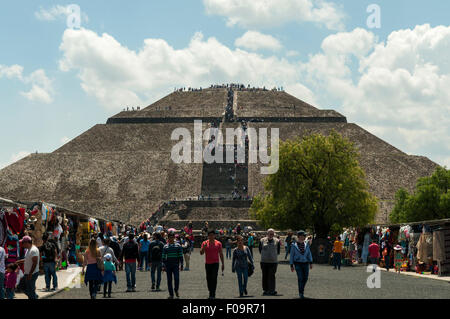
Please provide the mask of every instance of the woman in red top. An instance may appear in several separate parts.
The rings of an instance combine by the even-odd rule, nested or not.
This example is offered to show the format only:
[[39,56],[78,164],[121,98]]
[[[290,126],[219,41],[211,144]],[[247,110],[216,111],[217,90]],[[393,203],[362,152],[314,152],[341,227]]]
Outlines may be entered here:
[[222,273],[224,270],[224,258],[223,253],[222,246],[221,242],[215,239],[216,230],[208,230],[208,240],[202,243],[200,253],[201,255],[205,254],[205,265],[207,284],[209,292],[209,299],[215,299],[215,295],[217,284],[217,279],[219,267],[219,256],[222,264]]

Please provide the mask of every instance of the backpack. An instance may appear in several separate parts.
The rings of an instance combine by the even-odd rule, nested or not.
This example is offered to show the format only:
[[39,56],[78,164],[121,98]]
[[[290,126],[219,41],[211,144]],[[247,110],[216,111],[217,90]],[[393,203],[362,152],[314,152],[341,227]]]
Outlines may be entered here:
[[43,248],[43,256],[45,256],[45,262],[53,262],[55,259],[55,246],[50,242],[48,241],[44,243]]
[[159,261],[161,260],[162,256],[162,251],[159,243],[153,246],[151,251],[152,255],[152,260]]

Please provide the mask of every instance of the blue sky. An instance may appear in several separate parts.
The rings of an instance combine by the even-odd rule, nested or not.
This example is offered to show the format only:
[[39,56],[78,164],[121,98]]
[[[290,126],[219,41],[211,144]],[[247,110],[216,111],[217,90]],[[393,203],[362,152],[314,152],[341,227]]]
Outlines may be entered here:
[[[409,154],[426,156],[440,164],[450,166],[450,65],[446,58],[450,49],[449,2],[440,0],[422,1],[386,1],[246,0],[132,1],[95,1],[3,1],[0,7],[0,114],[4,128],[0,145],[0,168],[32,152],[51,152],[97,123],[105,123],[108,117],[122,110],[123,106],[146,105],[170,92],[177,86],[200,86],[231,81],[270,86],[281,85],[290,93],[321,108],[333,108],[347,116],[348,122],[354,122]],[[67,25],[67,7],[75,3],[81,10],[81,28],[70,29]],[[368,28],[366,21],[369,15],[366,10],[370,4],[378,4],[381,10],[381,28]]]

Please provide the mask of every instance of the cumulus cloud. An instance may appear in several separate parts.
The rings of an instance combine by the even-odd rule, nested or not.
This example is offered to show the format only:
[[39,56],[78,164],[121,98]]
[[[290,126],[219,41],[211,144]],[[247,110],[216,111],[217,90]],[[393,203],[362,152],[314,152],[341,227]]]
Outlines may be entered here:
[[258,54],[240,49],[232,50],[213,37],[205,39],[201,33],[196,33],[186,48],[175,49],[162,39],[145,39],[143,47],[137,51],[130,50],[106,33],[100,35],[88,29],[72,30],[67,29],[64,33],[62,42],[60,46],[63,56],[60,62],[60,69],[64,71],[76,70],[81,81],[81,85],[86,93],[95,97],[106,107],[113,110],[119,110],[125,105],[141,105],[167,93],[167,88],[177,86],[208,86],[212,83],[232,82],[238,80],[243,83],[250,83],[254,85],[277,86],[296,83],[298,76],[295,66],[282,58],[272,57],[264,57]]
[[331,30],[342,30],[344,27],[344,13],[337,5],[331,2],[323,0],[261,0],[257,1],[251,0],[203,0],[207,14],[224,16],[227,20],[227,25],[230,26],[238,25],[245,28],[261,28],[279,26],[291,22],[313,22],[322,25]]
[[266,49],[274,51],[281,50],[282,46],[278,39],[270,35],[263,34],[259,32],[255,31],[248,31],[240,37],[235,40],[235,46],[247,49],[254,51],[261,49]]
[[[53,21],[61,19],[65,19],[74,12],[70,5],[62,6],[64,5],[55,5],[50,8],[46,9],[40,7],[39,11],[35,11],[35,16],[38,20],[45,21]],[[80,16],[83,21],[86,22],[89,20],[87,14],[83,12],[80,12]]]
[[434,28],[427,24],[410,29],[400,30],[391,33],[385,42],[379,42],[372,32],[357,28],[351,32],[342,32],[327,37],[322,43],[322,52],[311,56],[301,67],[305,80],[315,92],[324,91],[329,99],[340,102],[343,113],[366,128],[409,153],[425,153],[442,164],[448,163],[450,153],[450,63],[447,57],[450,47],[450,27],[439,26]]
[[9,66],[0,65],[0,78],[4,77],[10,79],[18,79],[25,84],[31,85],[30,91],[20,92],[23,96],[32,101],[38,102],[49,103],[53,102],[53,98],[52,96],[54,92],[52,84],[52,80],[47,77],[45,72],[43,69],[39,69],[26,76],[23,75],[23,67],[19,65],[15,65]]

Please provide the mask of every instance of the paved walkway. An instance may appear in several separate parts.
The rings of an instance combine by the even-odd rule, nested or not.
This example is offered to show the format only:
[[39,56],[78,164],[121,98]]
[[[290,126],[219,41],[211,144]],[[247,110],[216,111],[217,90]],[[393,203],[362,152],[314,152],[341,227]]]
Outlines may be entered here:
[[[332,266],[326,265],[313,265],[305,292],[306,298],[325,299],[426,299],[434,298],[443,299],[450,299],[450,284],[442,280],[432,280],[410,276],[396,274],[392,272],[380,272],[380,288],[368,288],[367,279],[372,273],[367,271],[367,267],[342,267],[340,271],[334,270]],[[261,272],[259,264],[259,253],[255,249],[256,269],[255,274],[249,279],[248,290],[249,294],[248,298],[256,298],[261,299],[272,298],[293,299],[298,297],[297,274],[291,272],[288,264],[283,262],[278,265],[277,276],[277,290],[279,295],[274,297],[262,297],[261,279]],[[204,256],[199,256],[199,250],[195,249],[191,258],[191,271],[181,272],[180,295],[181,299],[206,299],[208,295],[206,284],[204,264]],[[118,284],[113,286],[112,299],[164,299],[168,297],[166,276],[164,272],[161,287],[163,291],[159,292],[150,291],[151,281],[149,272],[137,272],[137,291],[133,293],[126,293],[126,286],[125,271],[117,272]],[[219,271],[217,298],[238,298],[238,288],[236,275],[231,272],[231,259],[225,261],[225,271],[223,277]],[[57,299],[89,299],[89,291],[85,285],[81,284],[80,288],[68,289],[50,297]],[[102,293],[97,298],[103,299]]]
[[[65,270],[61,270],[57,272],[58,282],[58,289],[55,291],[45,292],[45,276],[41,274],[38,278],[36,282],[36,292],[40,299],[47,298],[59,293],[64,290],[70,289],[72,287],[79,287],[80,285],[79,283],[81,271],[81,267],[74,266],[69,268]],[[15,296],[16,299],[27,299],[27,296],[23,293],[16,293]]]

